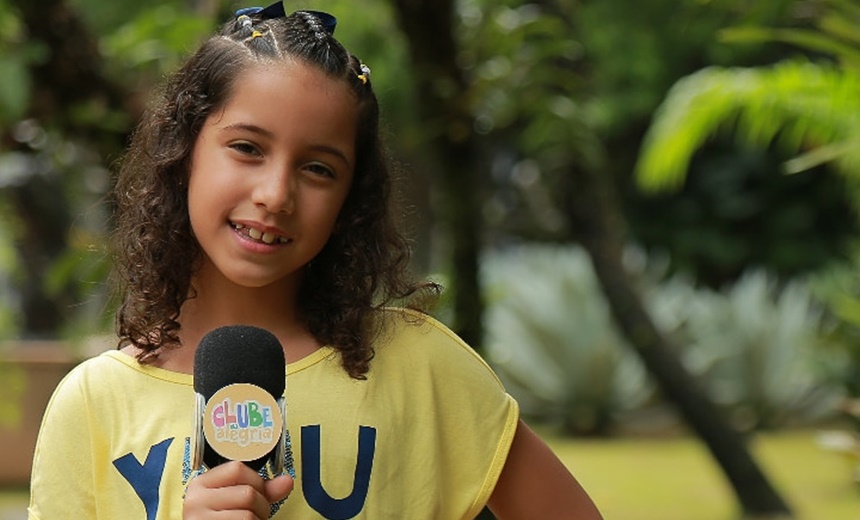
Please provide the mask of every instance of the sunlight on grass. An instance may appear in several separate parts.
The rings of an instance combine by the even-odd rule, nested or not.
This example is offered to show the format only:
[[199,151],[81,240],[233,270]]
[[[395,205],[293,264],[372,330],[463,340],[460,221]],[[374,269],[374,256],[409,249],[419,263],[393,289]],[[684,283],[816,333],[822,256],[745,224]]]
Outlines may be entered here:
[[[691,438],[586,440],[580,439],[563,439],[543,435],[580,481],[598,505],[607,520],[737,520],[740,515],[732,490],[703,444]],[[798,520],[860,520],[860,488],[852,484],[850,467],[847,461],[834,453],[822,450],[815,442],[815,432],[793,432],[762,435],[750,445],[755,456],[775,486],[794,509]]]
[[860,520],[860,487],[851,481],[852,466],[848,458],[832,452],[824,451],[815,444],[815,433],[778,433],[770,435],[755,445],[755,452],[761,462],[768,470],[773,482],[788,498],[798,514],[798,518],[805,520]]

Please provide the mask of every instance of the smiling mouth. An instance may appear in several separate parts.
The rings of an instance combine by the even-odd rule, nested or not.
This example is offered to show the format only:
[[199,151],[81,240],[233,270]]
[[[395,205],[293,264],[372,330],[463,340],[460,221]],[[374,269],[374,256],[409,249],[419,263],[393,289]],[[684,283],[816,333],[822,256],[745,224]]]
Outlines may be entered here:
[[250,240],[268,245],[279,244],[286,244],[292,241],[289,238],[262,231],[239,224],[230,222],[230,224],[233,229]]

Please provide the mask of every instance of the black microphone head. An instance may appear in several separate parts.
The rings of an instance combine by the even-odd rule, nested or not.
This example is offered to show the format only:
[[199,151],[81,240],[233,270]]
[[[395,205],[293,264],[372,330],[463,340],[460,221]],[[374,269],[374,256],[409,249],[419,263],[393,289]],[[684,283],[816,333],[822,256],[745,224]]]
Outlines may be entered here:
[[[228,386],[241,383],[253,384],[271,394],[276,401],[283,396],[286,383],[286,364],[283,349],[278,339],[269,331],[256,327],[244,325],[234,325],[217,328],[211,331],[203,337],[195,353],[194,362],[193,383],[195,392],[208,402],[215,393]],[[202,462],[210,469],[229,460],[217,453],[209,443],[204,440],[201,447]],[[244,463],[256,470],[262,468],[270,458],[280,458],[284,453],[276,446],[270,453],[260,458]],[[202,422],[198,434],[202,437]]]
[[203,337],[195,353],[194,364],[194,390],[208,400],[216,392],[227,385],[238,383],[247,383],[256,385],[267,391],[276,399],[282,397],[285,387],[285,361],[283,349],[278,339],[270,331],[247,325],[231,325],[212,330]]

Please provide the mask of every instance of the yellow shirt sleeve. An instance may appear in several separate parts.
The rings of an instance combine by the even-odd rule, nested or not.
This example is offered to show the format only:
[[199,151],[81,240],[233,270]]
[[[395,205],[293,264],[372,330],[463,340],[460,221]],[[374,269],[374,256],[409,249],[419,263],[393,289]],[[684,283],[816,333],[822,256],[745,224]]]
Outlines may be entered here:
[[518,418],[518,405],[505,391],[497,376],[473,350],[437,320],[404,310],[391,310],[384,331],[376,342],[376,353],[366,380],[351,379],[341,370],[339,357],[331,351],[291,366],[287,386],[287,414],[298,478],[293,493],[304,497],[307,501],[287,499],[282,518],[334,518],[436,520],[471,519],[482,509],[496,485],[511,445]]
[[35,449],[30,489],[29,519],[73,518],[94,519],[96,515],[94,500],[92,427],[81,385],[82,368],[78,367],[67,374],[55,390],[46,409]]

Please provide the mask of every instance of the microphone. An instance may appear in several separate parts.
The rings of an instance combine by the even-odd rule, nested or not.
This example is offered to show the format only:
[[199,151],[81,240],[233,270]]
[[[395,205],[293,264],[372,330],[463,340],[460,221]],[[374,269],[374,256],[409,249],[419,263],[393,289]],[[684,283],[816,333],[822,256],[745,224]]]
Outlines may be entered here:
[[214,329],[203,337],[195,353],[193,375],[196,404],[193,429],[192,471],[210,468],[231,460],[239,460],[258,471],[270,461],[275,475],[283,473],[286,445],[286,416],[283,396],[286,384],[285,358],[281,344],[271,332],[260,328],[244,325],[232,325]]

